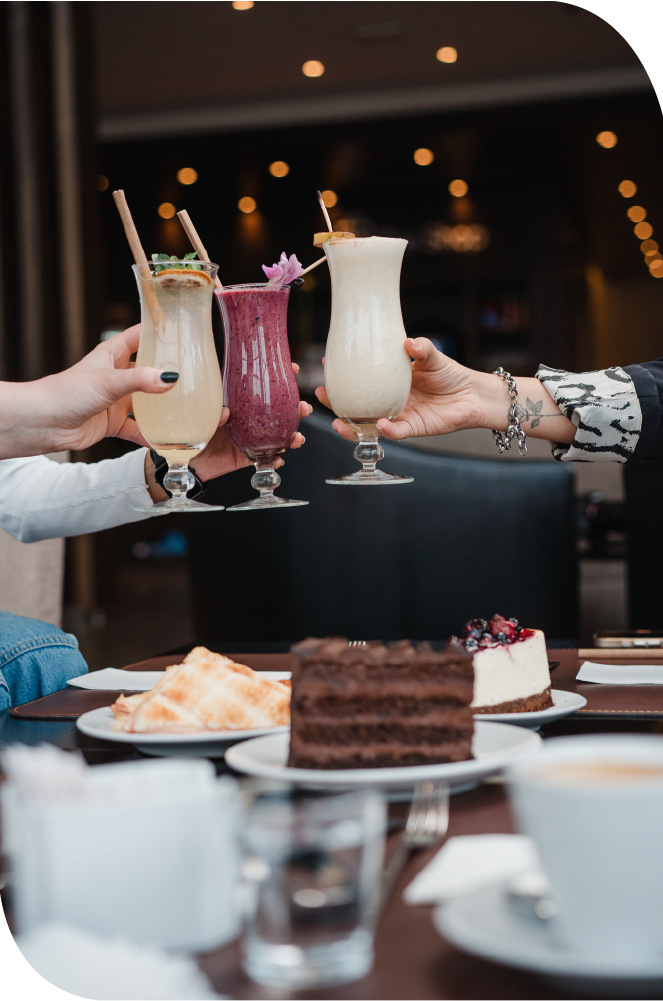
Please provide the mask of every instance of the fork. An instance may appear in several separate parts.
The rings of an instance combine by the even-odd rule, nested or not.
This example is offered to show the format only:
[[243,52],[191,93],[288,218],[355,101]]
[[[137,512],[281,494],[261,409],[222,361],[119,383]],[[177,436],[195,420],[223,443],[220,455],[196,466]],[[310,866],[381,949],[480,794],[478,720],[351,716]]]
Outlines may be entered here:
[[371,916],[376,923],[383,912],[392,894],[397,879],[411,853],[431,846],[446,836],[449,823],[449,786],[445,783],[435,783],[430,780],[416,784],[413,798],[406,824],[398,845],[385,868],[382,878],[378,897]]

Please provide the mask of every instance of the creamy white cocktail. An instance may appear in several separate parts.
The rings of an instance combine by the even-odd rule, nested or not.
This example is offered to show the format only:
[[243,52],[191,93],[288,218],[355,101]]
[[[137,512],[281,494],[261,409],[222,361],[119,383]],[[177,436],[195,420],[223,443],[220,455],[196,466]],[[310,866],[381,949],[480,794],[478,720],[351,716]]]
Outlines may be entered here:
[[399,289],[400,275],[406,240],[381,237],[338,239],[332,237],[324,246],[330,269],[332,285],[332,312],[325,357],[325,385],[331,406],[337,415],[353,427],[361,441],[354,454],[364,467],[355,474],[326,481],[338,484],[372,485],[411,482],[411,478],[396,476],[376,470],[375,465],[383,453],[378,441],[380,434],[375,422],[381,418],[393,419],[404,407],[411,389],[411,361],[404,347],[406,336],[401,310]]

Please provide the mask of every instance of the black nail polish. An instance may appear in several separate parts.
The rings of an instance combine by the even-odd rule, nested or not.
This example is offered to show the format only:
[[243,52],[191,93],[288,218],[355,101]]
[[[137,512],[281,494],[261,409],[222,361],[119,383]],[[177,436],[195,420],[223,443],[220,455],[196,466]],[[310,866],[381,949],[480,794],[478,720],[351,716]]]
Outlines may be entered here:
[[179,373],[175,372],[167,371],[169,372],[162,372],[160,376],[161,380],[166,383],[175,383],[179,378]]

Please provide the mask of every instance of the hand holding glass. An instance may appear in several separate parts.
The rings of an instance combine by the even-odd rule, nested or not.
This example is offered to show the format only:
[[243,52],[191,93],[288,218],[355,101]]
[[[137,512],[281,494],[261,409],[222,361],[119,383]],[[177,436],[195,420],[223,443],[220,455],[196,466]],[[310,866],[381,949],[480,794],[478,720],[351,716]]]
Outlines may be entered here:
[[179,378],[172,390],[163,395],[133,394],[133,412],[142,434],[156,452],[167,459],[168,470],[163,485],[173,496],[155,505],[136,510],[165,513],[180,511],[202,512],[223,510],[222,506],[207,505],[187,498],[186,493],[196,485],[188,464],[209,442],[218,428],[223,406],[221,376],[214,342],[211,317],[213,284],[218,266],[203,262],[172,262],[168,267],[157,262],[133,266],[141,300],[141,335],[136,364],[153,366],[165,372],[178,372]]

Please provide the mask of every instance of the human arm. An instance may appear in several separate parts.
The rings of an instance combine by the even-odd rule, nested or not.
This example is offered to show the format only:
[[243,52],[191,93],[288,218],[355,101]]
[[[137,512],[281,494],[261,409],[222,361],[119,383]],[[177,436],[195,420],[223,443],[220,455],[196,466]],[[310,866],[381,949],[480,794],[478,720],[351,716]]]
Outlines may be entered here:
[[[412,389],[404,410],[392,421],[382,418],[376,423],[384,437],[391,440],[400,440],[413,436],[441,435],[469,428],[485,428],[504,431],[508,428],[509,391],[503,380],[498,376],[469,369],[438,351],[429,339],[421,337],[405,340],[405,349],[414,360],[412,364]],[[556,442],[571,443],[576,433],[576,427],[562,412],[540,379],[518,377],[517,381],[519,404],[518,416],[527,435]],[[333,423],[334,428],[347,440],[356,440],[356,434],[338,418]],[[329,403],[324,387],[316,389],[316,397],[328,407]]]
[[163,393],[170,390],[178,374],[163,373],[152,367],[133,367],[130,360],[138,345],[141,327],[135,326],[98,346],[75,365],[63,372],[31,382],[21,383],[0,382],[0,459],[28,456],[71,449],[85,449],[103,437],[118,436],[145,445],[136,423],[128,417],[133,392]]

